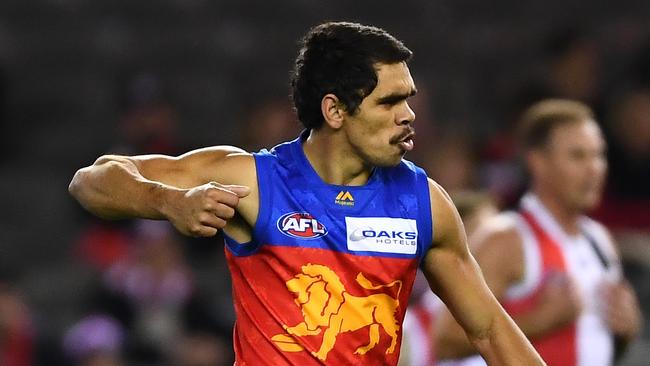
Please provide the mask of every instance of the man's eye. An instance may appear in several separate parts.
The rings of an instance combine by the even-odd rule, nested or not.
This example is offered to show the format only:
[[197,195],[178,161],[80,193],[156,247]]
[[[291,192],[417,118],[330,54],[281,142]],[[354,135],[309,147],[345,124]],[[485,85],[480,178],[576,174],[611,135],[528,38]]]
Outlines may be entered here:
[[586,157],[586,153],[583,151],[573,151],[570,156],[571,156],[575,159],[584,159]]
[[402,99],[398,100],[388,99],[390,100],[385,100],[380,102],[381,106],[382,105],[392,106],[398,104],[401,100]]

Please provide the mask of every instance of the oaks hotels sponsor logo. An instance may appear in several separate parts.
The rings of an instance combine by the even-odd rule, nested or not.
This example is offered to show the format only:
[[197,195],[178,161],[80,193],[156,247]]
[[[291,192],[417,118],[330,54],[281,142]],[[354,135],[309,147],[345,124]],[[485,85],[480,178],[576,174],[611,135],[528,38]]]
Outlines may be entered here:
[[417,238],[418,236],[416,220],[399,218],[381,217],[346,217],[347,245],[348,249],[352,251],[367,251],[389,253],[414,254],[417,252]]

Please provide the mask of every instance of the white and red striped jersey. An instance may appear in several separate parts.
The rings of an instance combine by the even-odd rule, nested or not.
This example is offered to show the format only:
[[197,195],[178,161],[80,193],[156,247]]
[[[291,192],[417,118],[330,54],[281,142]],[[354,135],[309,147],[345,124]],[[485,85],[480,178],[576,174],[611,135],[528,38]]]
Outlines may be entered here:
[[[513,220],[521,237],[524,262],[524,274],[521,280],[508,288],[503,303],[505,309],[513,315],[527,311],[533,304],[547,276],[557,272],[564,273],[571,277],[575,284],[583,305],[582,312],[573,324],[545,335],[530,340],[549,366],[609,366],[613,364],[614,356],[613,334],[608,328],[602,316],[602,308],[600,291],[604,283],[618,281],[622,276],[620,263],[611,239],[602,225],[587,217],[581,217],[579,223],[581,231],[580,235],[571,235],[565,232],[554,218],[535,195],[529,193],[522,198],[519,211],[506,213],[508,219]],[[457,361],[440,363],[444,366],[473,366],[486,365],[479,356]]]

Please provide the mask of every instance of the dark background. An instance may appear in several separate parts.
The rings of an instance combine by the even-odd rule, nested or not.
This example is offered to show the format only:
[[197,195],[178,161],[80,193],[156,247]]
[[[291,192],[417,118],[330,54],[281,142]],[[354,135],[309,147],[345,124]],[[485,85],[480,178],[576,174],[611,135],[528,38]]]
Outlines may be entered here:
[[[92,314],[111,314],[110,323],[122,328],[119,344],[129,364],[166,364],[167,360],[185,357],[162,347],[198,337],[227,363],[233,314],[221,239],[190,240],[176,236],[164,225],[136,222],[103,223],[85,214],[66,192],[75,169],[91,164],[101,153],[178,153],[206,145],[229,144],[256,150],[294,136],[300,129],[291,110],[287,80],[297,50],[296,41],[308,28],[325,20],[348,20],[381,26],[402,40],[416,54],[410,66],[420,93],[414,103],[418,134],[413,158],[449,190],[480,189],[490,192],[507,208],[524,189],[523,175],[515,160],[512,133],[521,108],[545,96],[579,99],[593,106],[609,140],[611,172],[605,202],[595,215],[614,229],[629,274],[648,313],[650,263],[650,1],[503,1],[496,3],[481,1],[319,1],[95,0],[3,0],[0,4],[0,203],[0,288],[8,302],[15,305],[8,314],[24,314],[26,355],[37,365],[70,364],[80,351],[63,347],[65,335]],[[152,331],[138,321],[151,315],[151,304],[134,302],[110,284],[110,272],[123,261],[136,268],[143,263],[160,263],[164,273],[183,273],[184,285],[171,292],[182,302],[161,312],[170,319],[170,330],[153,330],[162,343],[142,345],[135,333]],[[650,353],[648,331],[643,339],[634,344],[625,365],[643,365]]]

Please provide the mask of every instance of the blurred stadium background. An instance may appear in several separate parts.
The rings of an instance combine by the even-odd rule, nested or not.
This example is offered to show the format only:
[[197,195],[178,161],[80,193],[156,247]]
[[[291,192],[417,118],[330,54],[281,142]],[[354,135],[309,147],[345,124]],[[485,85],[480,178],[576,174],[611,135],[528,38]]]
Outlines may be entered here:
[[[647,0],[482,1],[322,1],[94,0],[2,0],[0,8],[0,218],[0,365],[70,365],[96,350],[120,351],[127,365],[218,365],[232,363],[230,332],[234,317],[221,239],[193,240],[177,236],[164,222],[102,222],[86,215],[67,193],[67,185],[75,170],[90,163],[102,153],[176,153],[206,145],[231,144],[255,150],[293,137],[300,130],[289,104],[287,78],[296,50],[296,40],[311,26],[325,20],[349,20],[381,26],[405,42],[416,54],[410,66],[420,92],[413,103],[417,118],[416,152],[410,156],[448,189],[486,189],[505,207],[512,204],[524,188],[524,176],[514,157],[512,134],[519,112],[531,102],[550,95],[578,99],[593,105],[609,140],[610,178],[603,206],[594,214],[616,232],[627,272],[650,320],[650,4]],[[634,344],[623,365],[646,365],[650,356],[650,327],[646,326],[643,338]],[[113,365],[108,357],[84,361],[86,365]]]

